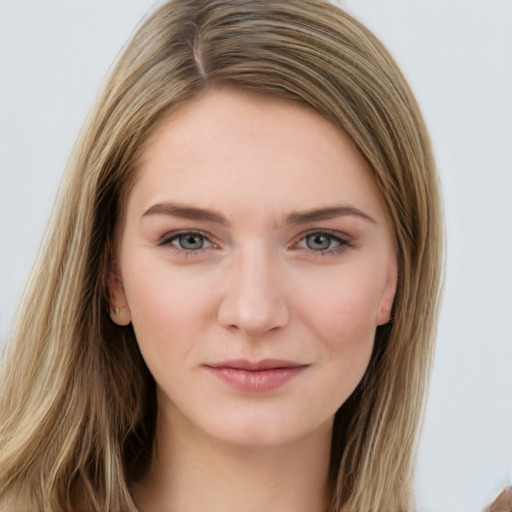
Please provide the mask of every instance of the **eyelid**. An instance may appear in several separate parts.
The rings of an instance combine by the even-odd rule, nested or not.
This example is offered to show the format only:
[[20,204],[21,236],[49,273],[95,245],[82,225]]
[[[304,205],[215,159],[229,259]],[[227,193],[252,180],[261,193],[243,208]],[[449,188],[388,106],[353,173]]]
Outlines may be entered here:
[[[212,239],[212,235],[208,233],[201,230],[195,229],[182,229],[167,232],[158,238],[157,243],[158,246],[161,247],[167,246],[179,252],[186,253],[199,253],[206,250],[218,247],[218,245]],[[172,242],[180,236],[185,234],[197,235],[202,236],[209,245],[210,246],[194,250],[189,250],[181,248],[175,246]]]
[[[340,254],[351,248],[355,248],[352,237],[340,231],[328,229],[317,229],[308,230],[298,235],[295,239],[289,246],[290,249],[303,251],[315,256],[320,257],[330,255]],[[209,233],[198,229],[181,229],[167,232],[158,238],[157,243],[158,247],[164,247],[186,256],[197,256],[206,251],[219,248],[218,244],[211,239],[215,238]],[[323,250],[316,250],[305,247],[299,247],[300,243],[305,241],[307,237],[312,235],[322,235],[327,236],[337,242],[336,246]],[[172,242],[182,235],[187,235],[185,234],[198,235],[204,238],[205,242],[209,244],[208,247],[203,247],[199,249],[185,249],[177,246]]]
[[[344,233],[339,231],[328,229],[311,229],[300,234],[291,245],[292,249],[298,248],[299,249],[320,257],[325,255],[342,253],[351,248],[356,248],[351,237]],[[306,247],[298,247],[299,243],[305,241],[307,237],[316,234],[327,236],[340,243],[335,247],[316,251]]]

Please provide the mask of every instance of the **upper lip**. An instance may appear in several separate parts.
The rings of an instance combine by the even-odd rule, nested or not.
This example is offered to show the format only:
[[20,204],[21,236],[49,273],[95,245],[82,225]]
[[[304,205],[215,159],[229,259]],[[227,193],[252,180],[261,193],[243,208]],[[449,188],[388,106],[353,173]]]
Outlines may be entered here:
[[257,361],[251,361],[243,359],[237,359],[231,360],[206,364],[205,366],[212,368],[228,368],[249,371],[261,371],[288,368],[296,368],[308,366],[309,365],[287,360],[275,359],[265,359]]

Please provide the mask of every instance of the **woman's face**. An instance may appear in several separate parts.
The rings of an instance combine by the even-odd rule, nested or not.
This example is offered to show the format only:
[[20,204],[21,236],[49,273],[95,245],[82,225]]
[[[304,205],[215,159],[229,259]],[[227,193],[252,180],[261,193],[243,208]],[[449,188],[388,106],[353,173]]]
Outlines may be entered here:
[[364,161],[345,136],[317,113],[294,103],[224,89],[207,91],[166,122],[151,139],[140,162],[138,178],[129,197],[119,245],[116,279],[111,279],[112,305],[122,310],[112,318],[119,324],[132,323],[143,356],[157,384],[159,414],[174,426],[238,445],[269,446],[285,444],[331,427],[334,414],[359,383],[367,367],[372,350],[376,326],[388,322],[395,291],[397,271],[393,236],[382,201]]

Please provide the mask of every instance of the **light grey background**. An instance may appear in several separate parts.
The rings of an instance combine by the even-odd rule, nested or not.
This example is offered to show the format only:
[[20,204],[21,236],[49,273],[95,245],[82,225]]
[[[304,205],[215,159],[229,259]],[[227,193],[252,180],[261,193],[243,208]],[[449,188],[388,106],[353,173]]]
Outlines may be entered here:
[[[508,321],[512,315],[512,72],[512,0],[348,0],[340,3],[381,37],[401,65],[415,91],[429,125],[444,188],[448,242],[447,280],[436,361],[419,457],[417,486],[419,510],[427,512],[469,512],[481,510],[504,485],[512,483],[512,335]],[[151,0],[0,0],[0,339],[4,339],[49,214],[59,180],[79,128],[109,66],[145,12],[157,4]]]

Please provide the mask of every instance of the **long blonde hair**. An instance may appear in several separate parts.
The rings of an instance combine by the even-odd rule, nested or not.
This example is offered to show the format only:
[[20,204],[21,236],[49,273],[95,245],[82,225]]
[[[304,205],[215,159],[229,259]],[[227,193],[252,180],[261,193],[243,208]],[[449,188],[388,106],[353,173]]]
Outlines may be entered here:
[[4,511],[46,511],[68,510],[136,512],[129,485],[143,472],[151,456],[155,417],[155,384],[140,355],[132,328],[114,326],[108,316],[107,280],[115,227],[130,189],[139,156],[155,126],[208,86],[222,83],[263,94],[287,98],[309,106],[343,130],[368,163],[393,223],[399,263],[399,280],[391,322],[377,329],[374,351],[365,377],[335,417],[330,472],[331,512],[400,512],[414,507],[412,484],[416,449],[432,359],[440,293],[443,237],[438,181],[426,128],[413,96],[398,67],[377,39],[364,27],[340,9],[322,0],[173,0],[159,9],[142,25],[118,61],[84,127],[72,154],[44,240],[17,316],[3,363],[0,404],[0,505]]

